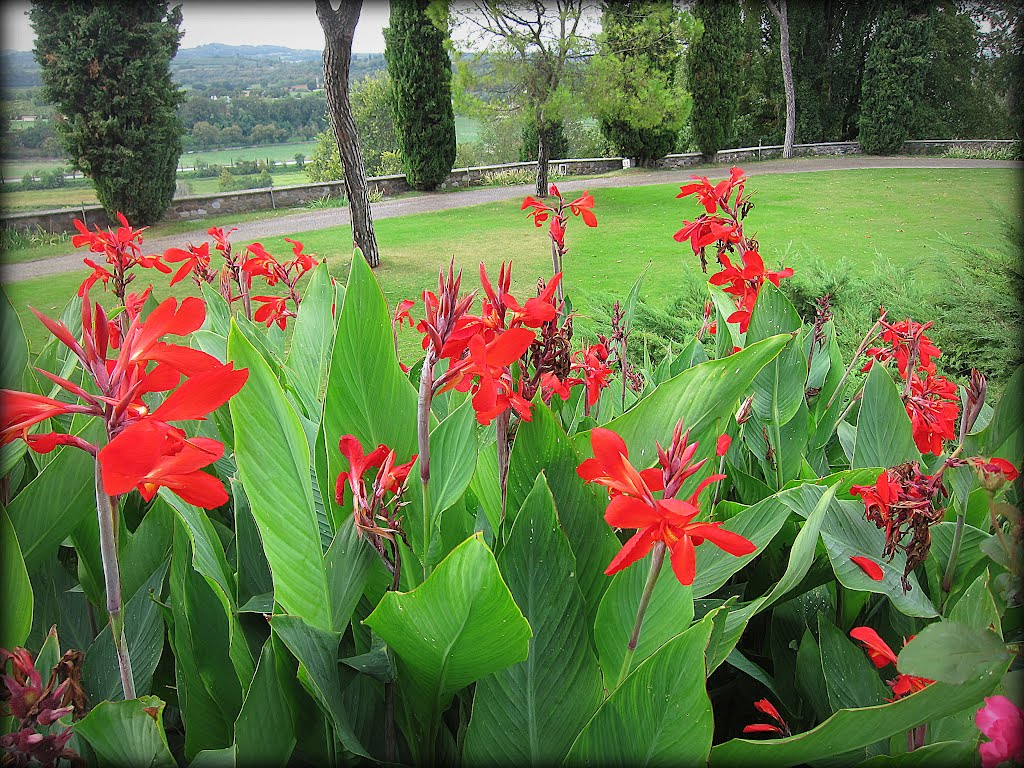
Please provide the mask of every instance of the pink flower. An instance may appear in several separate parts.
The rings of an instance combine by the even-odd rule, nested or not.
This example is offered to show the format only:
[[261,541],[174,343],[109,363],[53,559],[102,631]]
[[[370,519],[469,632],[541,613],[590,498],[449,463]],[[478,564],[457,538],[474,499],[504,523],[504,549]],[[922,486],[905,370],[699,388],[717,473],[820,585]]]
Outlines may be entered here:
[[978,710],[975,716],[976,727],[990,740],[981,744],[979,749],[982,760],[982,768],[994,768],[1001,763],[1009,761],[1014,764],[1024,763],[1024,711],[1004,696],[985,697],[985,706]]

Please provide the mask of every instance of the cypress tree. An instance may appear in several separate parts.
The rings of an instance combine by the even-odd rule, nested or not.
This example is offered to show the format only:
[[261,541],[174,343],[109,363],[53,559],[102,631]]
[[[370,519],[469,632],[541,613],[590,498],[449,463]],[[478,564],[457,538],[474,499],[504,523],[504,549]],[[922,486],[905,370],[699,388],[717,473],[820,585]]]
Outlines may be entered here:
[[390,26],[384,30],[386,45],[385,55],[393,86],[392,106],[398,146],[408,182],[414,189],[431,190],[447,178],[455,159],[456,143],[454,116],[451,97],[451,63],[444,45],[444,34],[427,16],[428,0],[390,0]]
[[696,0],[691,10],[703,23],[704,31],[690,49],[687,56],[689,87],[693,97],[692,124],[694,137],[699,149],[706,159],[711,160],[719,149],[726,147],[733,137],[733,123],[742,75],[740,65],[742,53],[740,46],[741,19],[739,2],[735,0]]
[[928,10],[919,3],[905,2],[891,4],[881,17],[866,63],[862,88],[859,140],[864,151],[870,154],[887,154],[899,151],[915,123],[915,111],[922,98],[927,55],[931,34],[931,25]]
[[34,2],[29,16],[36,33],[34,55],[40,66],[44,98],[55,106],[58,117],[55,128],[58,140],[76,168],[92,178],[98,199],[109,214],[122,211],[133,225],[146,225],[158,221],[173,199],[183,127],[175,111],[184,94],[171,80],[169,65],[180,44],[181,7],[170,9],[167,0],[136,0],[128,4],[111,0],[68,0],[64,2]]

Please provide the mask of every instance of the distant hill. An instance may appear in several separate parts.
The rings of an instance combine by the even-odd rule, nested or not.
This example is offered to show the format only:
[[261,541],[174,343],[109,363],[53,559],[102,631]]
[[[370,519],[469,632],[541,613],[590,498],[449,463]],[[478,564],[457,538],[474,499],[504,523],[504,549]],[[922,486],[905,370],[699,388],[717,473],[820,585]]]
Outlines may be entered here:
[[[171,64],[172,75],[177,83],[186,88],[198,86],[229,92],[255,86],[264,88],[295,85],[323,79],[321,50],[297,49],[273,45],[230,45],[215,43],[191,48],[180,49]],[[8,89],[41,86],[39,69],[31,52],[4,50],[0,52],[0,86]],[[353,53],[351,76],[355,80],[387,67],[382,53]]]
[[322,50],[304,49],[295,49],[274,45],[229,45],[217,43],[213,43],[190,48],[180,49],[176,57],[176,61],[184,61],[196,58],[227,58],[244,57],[249,58],[272,57],[285,61],[319,61],[322,56]]

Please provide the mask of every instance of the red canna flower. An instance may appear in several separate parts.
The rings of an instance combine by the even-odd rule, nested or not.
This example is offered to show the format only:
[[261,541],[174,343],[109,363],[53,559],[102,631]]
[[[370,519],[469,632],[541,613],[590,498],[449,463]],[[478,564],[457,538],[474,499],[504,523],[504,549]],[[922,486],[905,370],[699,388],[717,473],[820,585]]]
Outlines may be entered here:
[[570,377],[563,380],[550,371],[542,373],[540,378],[541,394],[542,399],[545,403],[549,403],[556,394],[564,401],[569,399],[572,387],[577,385],[583,383],[582,379]]
[[220,458],[224,452],[224,446],[216,440],[201,437],[187,438],[184,431],[152,417],[133,423],[99,451],[98,458],[102,468],[104,490],[112,497],[137,489],[147,502],[154,497],[160,487],[167,487],[188,503],[207,509],[213,509],[227,502],[228,496],[220,480],[201,470]]
[[850,635],[863,645],[873,664],[880,669],[897,662],[897,656],[873,628],[863,626],[852,629]]
[[[863,626],[852,629],[850,635],[863,645],[873,664],[879,669],[897,663],[897,656],[873,628]],[[934,681],[920,677],[901,673],[887,683],[894,695],[892,699],[886,699],[891,702],[922,690]],[[914,638],[912,637],[904,641],[904,645]]]
[[97,264],[92,259],[84,258],[82,261],[94,271],[81,283],[77,292],[78,296],[84,297],[97,281],[102,281],[105,287],[109,281],[113,276],[111,272],[105,268]]
[[956,440],[956,424],[959,413],[959,399],[956,385],[944,378],[930,373],[923,379],[912,373],[910,380],[910,391],[905,400],[905,406],[912,423],[914,441],[920,452],[941,455],[943,440]]
[[864,353],[870,358],[861,370],[867,372],[875,361],[883,363],[895,359],[900,375],[907,379],[909,362],[912,354],[916,360],[915,369],[928,373],[935,373],[934,359],[941,356],[941,352],[924,333],[934,323],[928,322],[923,325],[909,319],[892,324],[882,321],[883,331],[881,335],[882,346],[868,348]]
[[698,182],[685,185],[680,187],[680,194],[676,195],[676,199],[695,194],[709,215],[717,212],[719,206],[726,208],[730,205],[730,198],[734,189],[738,188],[737,198],[742,197],[743,187],[746,180],[744,172],[736,166],[730,169],[730,177],[713,186],[706,177],[692,176]]
[[415,300],[407,299],[399,302],[393,316],[393,325],[397,327],[401,325],[405,320],[411,329],[415,325],[409,311],[415,304]]
[[89,407],[60,401],[36,394],[3,389],[0,393],[0,446],[19,438],[28,439],[28,428],[36,424],[59,415],[70,413],[94,413],[98,402],[92,396],[85,393],[92,401]]
[[252,255],[242,263],[241,268],[249,277],[263,276],[269,286],[274,286],[284,275],[283,267],[258,241],[246,246],[246,251]]
[[[593,228],[597,227],[598,223],[595,215],[592,210],[595,203],[593,196],[586,189],[581,196],[568,204],[573,215],[580,216],[586,226]],[[552,184],[552,190],[556,188]]]
[[596,404],[600,397],[601,391],[609,385],[608,378],[612,373],[612,369],[607,365],[609,353],[605,345],[600,343],[583,347],[575,356],[575,360],[570,369],[582,372],[587,394],[587,403],[588,409]]
[[884,579],[884,574],[880,566],[874,561],[869,558],[861,556],[850,556],[850,560],[856,565],[870,578],[875,581],[880,581]]
[[[5,673],[0,678],[0,699],[4,704],[3,710],[15,719],[14,729],[0,738],[0,748],[4,752],[4,765],[28,765],[57,766],[60,761],[66,760],[75,765],[84,763],[77,754],[66,746],[72,735],[71,727],[52,728],[60,719],[75,712],[76,706],[61,706],[71,695],[69,690],[72,681],[62,670],[63,659],[48,675],[48,680],[44,686],[40,673],[35,668],[32,656],[25,648],[15,648],[13,652],[0,647],[0,670]],[[9,661],[12,669],[6,673]]]
[[287,307],[287,297],[269,296],[253,296],[252,299],[263,304],[254,312],[253,321],[265,323],[268,328],[275,323],[284,331],[288,318],[297,316]]
[[294,257],[292,261],[286,265],[286,268],[295,268],[298,278],[312,269],[320,263],[311,256],[303,252],[305,246],[301,242],[285,237],[284,240],[292,244]]
[[216,250],[223,252],[230,251],[231,245],[228,238],[233,232],[237,231],[237,226],[226,230],[221,227],[211,227],[207,232],[214,240]]
[[204,242],[198,248],[190,244],[187,249],[173,248],[167,249],[164,254],[164,259],[170,263],[184,262],[172,278],[169,285],[173,286],[191,273],[197,285],[201,282],[212,283],[217,274],[210,269],[209,243]]
[[779,725],[769,724],[749,724],[743,728],[743,733],[755,733],[759,732],[770,733],[783,737],[788,737],[791,735],[790,728],[774,706],[766,699],[761,699],[754,703],[755,709],[773,719]]
[[[400,537],[405,542],[399,512],[408,477],[417,455],[404,464],[397,466],[395,452],[382,443],[367,456],[358,439],[352,435],[345,435],[339,439],[339,451],[349,462],[349,471],[339,473],[336,483],[336,502],[344,506],[346,486],[351,490],[354,522],[358,538],[366,535],[393,575],[396,587],[400,563],[397,541]],[[372,469],[378,470],[373,481],[368,485],[364,476]]]
[[440,393],[452,388],[464,392],[473,387],[472,405],[481,424],[487,425],[499,414],[512,407],[526,420],[530,420],[529,404],[517,393],[509,371],[509,366],[523,355],[535,338],[534,332],[524,328],[512,328],[502,333],[489,343],[485,343],[482,335],[475,335],[469,339],[467,357],[453,364],[444,375]]
[[685,242],[689,241],[695,254],[705,247],[715,242],[730,243],[740,243],[742,229],[738,225],[720,217],[711,217],[703,215],[694,221],[683,221],[683,228],[675,233],[674,238],[677,242]]
[[726,321],[739,323],[741,332],[745,332],[749,324],[751,314],[762,286],[766,280],[776,286],[780,284],[781,279],[790,277],[795,273],[791,267],[776,271],[767,270],[762,259],[757,251],[749,249],[743,252],[743,269],[734,266],[725,253],[720,254],[719,258],[724,268],[710,278],[709,282],[714,285],[724,285],[723,290],[734,297],[738,310],[728,317]]
[[[661,467],[638,471],[628,462],[628,449],[620,437],[612,431],[597,427],[590,432],[594,457],[583,462],[576,471],[585,481],[603,485],[609,489],[610,502],[605,514],[606,521],[614,527],[639,529],[610,563],[605,573],[610,576],[644,557],[658,540],[663,542],[670,553],[671,566],[678,580],[685,586],[692,585],[695,575],[695,547],[707,540],[734,556],[743,556],[756,551],[755,545],[743,537],[720,527],[721,522],[696,523],[692,520],[699,514],[698,495],[710,484],[722,479],[724,475],[712,475],[701,483],[687,500],[673,498],[685,479],[701,468],[703,461],[690,465],[698,444],[685,445],[681,421],[676,427],[668,452],[658,446]],[[662,499],[654,499],[654,491],[664,491]]]
[[532,196],[527,196],[524,200],[521,206],[521,210],[531,209],[528,214],[534,221],[535,226],[539,228],[554,209],[541,201]]
[[716,455],[721,457],[727,453],[732,441],[731,436],[724,434],[718,438],[716,449]]

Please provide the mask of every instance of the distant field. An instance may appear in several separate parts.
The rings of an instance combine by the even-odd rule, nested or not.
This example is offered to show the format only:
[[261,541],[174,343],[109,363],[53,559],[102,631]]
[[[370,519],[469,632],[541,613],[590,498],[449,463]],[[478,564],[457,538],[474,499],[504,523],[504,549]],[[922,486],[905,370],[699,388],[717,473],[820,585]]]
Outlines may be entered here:
[[179,167],[195,167],[198,162],[205,162],[211,164],[230,165],[239,160],[272,160],[276,162],[286,161],[293,162],[295,153],[303,153],[308,159],[312,154],[317,142],[299,142],[276,145],[236,149],[212,150],[199,151],[183,154],[179,160]]
[[0,167],[6,181],[19,181],[23,175],[30,172],[34,173],[37,171],[46,171],[59,166],[68,166],[67,162],[54,159],[41,159],[37,160],[6,160],[0,161]]
[[455,119],[456,135],[458,143],[463,143],[475,141],[479,138],[480,123],[478,119],[472,117],[457,115]]

